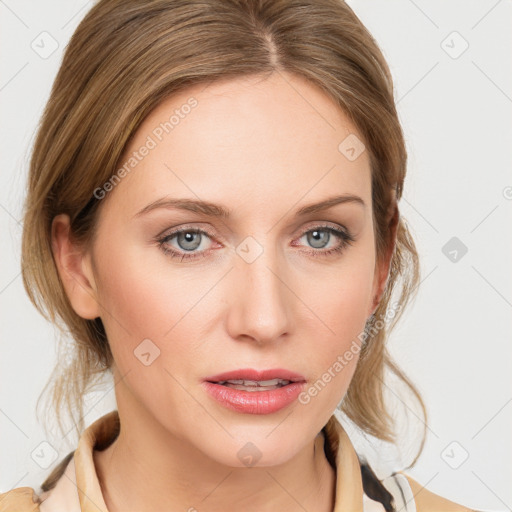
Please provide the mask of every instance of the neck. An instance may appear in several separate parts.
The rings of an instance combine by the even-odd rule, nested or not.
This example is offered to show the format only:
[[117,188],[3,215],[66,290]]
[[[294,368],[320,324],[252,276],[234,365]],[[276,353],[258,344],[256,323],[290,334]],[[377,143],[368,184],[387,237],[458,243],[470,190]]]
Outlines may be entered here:
[[238,509],[247,512],[294,511],[315,510],[321,512],[332,512],[335,498],[335,471],[328,462],[324,450],[324,438],[322,432],[291,459],[278,466],[241,468],[225,466],[206,456],[184,440],[175,437],[153,425],[149,427],[143,415],[137,415],[137,421],[130,422],[130,428],[122,428],[116,440],[104,451],[94,451],[94,460],[104,499],[109,512],[133,511],[146,512],[157,510],[194,512],[199,511],[213,512]]

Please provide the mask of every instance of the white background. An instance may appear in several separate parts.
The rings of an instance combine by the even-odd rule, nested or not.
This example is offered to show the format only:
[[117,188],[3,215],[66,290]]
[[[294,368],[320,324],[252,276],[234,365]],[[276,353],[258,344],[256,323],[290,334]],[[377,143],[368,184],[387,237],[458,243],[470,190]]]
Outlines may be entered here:
[[[430,415],[428,441],[418,464],[407,472],[431,491],[479,510],[512,510],[512,352],[510,316],[512,307],[511,264],[512,154],[512,72],[512,4],[510,0],[461,1],[355,0],[348,2],[380,44],[395,79],[396,97],[409,151],[408,177],[401,209],[412,228],[421,255],[423,280],[416,300],[390,341],[391,351],[422,392]],[[58,449],[59,460],[76,446],[70,435],[66,446],[46,436],[35,418],[35,402],[54,365],[55,330],[35,311],[24,292],[20,272],[21,210],[30,150],[36,128],[67,41],[92,3],[66,0],[47,2],[0,0],[1,79],[0,225],[2,240],[0,284],[1,345],[0,376],[0,492],[26,485],[36,488],[49,471],[41,469],[29,454],[46,439]],[[113,390],[109,384],[92,402],[85,419],[87,425],[115,406]],[[44,59],[30,45],[40,44],[44,30],[59,43],[55,52]],[[453,236],[468,248],[465,256],[456,246],[441,250]],[[450,468],[468,456],[458,469]],[[48,38],[44,48],[52,48]]]

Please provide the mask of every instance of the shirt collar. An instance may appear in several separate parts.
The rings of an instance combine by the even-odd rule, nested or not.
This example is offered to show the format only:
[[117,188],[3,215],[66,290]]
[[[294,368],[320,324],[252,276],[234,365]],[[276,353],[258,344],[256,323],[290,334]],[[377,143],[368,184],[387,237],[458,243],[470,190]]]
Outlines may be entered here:
[[[108,512],[103,496],[94,463],[93,454],[93,449],[104,449],[114,441],[119,432],[119,418],[118,411],[114,410],[101,417],[85,429],[79,440],[77,449],[66,470],[67,479],[60,479],[48,498],[48,502],[63,498],[65,491],[71,500],[73,494],[70,490],[69,480],[75,480],[78,491],[78,502],[74,499],[74,508],[69,507],[70,512]],[[324,440],[335,455],[336,469],[336,487],[334,512],[363,512],[363,489],[359,459],[347,433],[333,414],[326,426]],[[46,507],[42,505],[40,510],[44,512]]]

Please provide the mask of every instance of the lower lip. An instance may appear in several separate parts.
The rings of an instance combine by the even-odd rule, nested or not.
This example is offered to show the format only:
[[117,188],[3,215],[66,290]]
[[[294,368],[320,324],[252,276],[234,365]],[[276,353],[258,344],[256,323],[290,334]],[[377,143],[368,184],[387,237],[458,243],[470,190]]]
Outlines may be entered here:
[[272,390],[262,391],[246,391],[235,389],[222,385],[210,382],[204,382],[205,389],[209,394],[222,405],[230,409],[241,413],[252,414],[268,414],[276,412],[286,407],[295,401],[303,389],[305,382],[295,382]]

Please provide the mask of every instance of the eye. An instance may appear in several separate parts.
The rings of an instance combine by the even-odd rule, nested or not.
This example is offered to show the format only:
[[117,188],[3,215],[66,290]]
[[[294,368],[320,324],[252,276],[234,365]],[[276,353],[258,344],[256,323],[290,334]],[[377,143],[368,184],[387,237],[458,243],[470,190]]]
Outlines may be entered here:
[[[333,254],[342,252],[348,245],[352,244],[355,240],[348,230],[328,225],[320,225],[309,229],[303,233],[299,239],[306,238],[306,243],[313,247],[315,250],[310,250],[306,251],[315,257],[320,256],[328,256]],[[337,239],[337,243],[333,247],[326,250],[316,250],[317,249],[324,249],[330,243],[332,238]]]
[[[206,257],[211,249],[202,247],[202,250],[198,250],[202,246],[204,241],[210,239],[215,238],[213,234],[201,229],[188,227],[183,227],[172,232],[156,240],[159,246],[164,253],[172,258],[179,258],[181,261],[193,258]],[[348,230],[330,225],[318,225],[303,232],[299,239],[306,238],[306,242],[314,249],[304,251],[314,257],[332,255],[336,253],[340,253],[355,240]],[[334,247],[325,250],[325,249],[334,238],[335,243]],[[174,240],[176,245],[170,243]],[[294,243],[293,246],[298,245]]]
[[[195,228],[186,228],[186,227],[174,231],[157,240],[158,243],[163,252],[173,258],[179,258],[182,260],[198,257],[200,255],[206,256],[208,249],[204,249],[201,251],[196,251],[202,244],[204,240],[212,236],[214,236],[203,230]],[[173,247],[170,243],[172,239],[176,239],[177,247]]]

